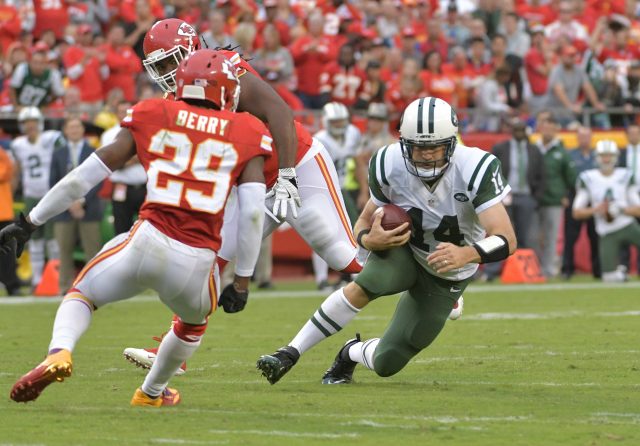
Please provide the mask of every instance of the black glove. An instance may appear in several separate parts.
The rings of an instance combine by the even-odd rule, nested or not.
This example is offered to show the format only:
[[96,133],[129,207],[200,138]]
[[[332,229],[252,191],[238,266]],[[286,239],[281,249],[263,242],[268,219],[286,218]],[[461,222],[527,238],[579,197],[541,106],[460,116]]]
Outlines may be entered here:
[[218,301],[218,305],[222,307],[226,313],[235,313],[243,310],[247,303],[249,294],[248,290],[242,291],[238,291],[233,284],[228,284],[223,290]]
[[11,224],[0,230],[0,254],[7,254],[13,250],[15,245],[16,258],[21,256],[26,242],[30,239],[31,235],[35,229],[35,227],[27,221],[25,216],[21,212],[18,222]]

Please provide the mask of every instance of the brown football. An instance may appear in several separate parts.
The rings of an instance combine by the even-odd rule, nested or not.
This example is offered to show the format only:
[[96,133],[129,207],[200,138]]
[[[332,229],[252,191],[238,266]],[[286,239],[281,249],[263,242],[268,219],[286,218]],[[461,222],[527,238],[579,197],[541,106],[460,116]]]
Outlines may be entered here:
[[384,213],[381,222],[381,226],[386,230],[391,230],[396,228],[406,222],[410,223],[409,224],[408,230],[411,230],[412,222],[411,218],[407,212],[399,206],[392,204],[387,204],[374,211],[371,221],[372,224],[377,213],[383,211]]

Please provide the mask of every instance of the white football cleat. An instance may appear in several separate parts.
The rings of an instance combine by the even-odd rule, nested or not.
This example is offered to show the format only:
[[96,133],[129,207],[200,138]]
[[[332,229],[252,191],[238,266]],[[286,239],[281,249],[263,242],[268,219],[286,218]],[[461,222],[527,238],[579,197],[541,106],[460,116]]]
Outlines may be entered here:
[[[124,358],[138,367],[145,369],[150,369],[155,361],[156,357],[157,349],[126,348],[123,353]],[[186,365],[184,362],[174,375],[178,376],[184,374],[186,370]]]
[[455,304],[448,317],[451,320],[455,320],[459,319],[462,315],[463,311],[464,301],[463,295],[462,297],[461,295]]

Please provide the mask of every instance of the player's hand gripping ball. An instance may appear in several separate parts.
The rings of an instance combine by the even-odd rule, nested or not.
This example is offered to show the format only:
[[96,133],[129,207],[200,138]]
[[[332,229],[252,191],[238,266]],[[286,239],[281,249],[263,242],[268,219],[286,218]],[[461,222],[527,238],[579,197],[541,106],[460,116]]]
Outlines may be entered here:
[[371,220],[371,225],[379,212],[383,212],[381,225],[384,230],[392,230],[400,226],[405,223],[409,223],[407,230],[403,232],[411,231],[412,222],[411,218],[407,212],[399,206],[392,204],[387,204],[377,209],[372,215]]

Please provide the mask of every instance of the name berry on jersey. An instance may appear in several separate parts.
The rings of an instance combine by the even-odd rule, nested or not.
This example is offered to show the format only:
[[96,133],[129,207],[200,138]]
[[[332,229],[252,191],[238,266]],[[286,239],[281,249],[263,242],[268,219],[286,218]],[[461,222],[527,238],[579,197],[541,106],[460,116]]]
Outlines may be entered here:
[[225,131],[229,122],[228,120],[210,116],[201,115],[190,111],[180,110],[177,115],[176,121],[176,125],[190,129],[212,134],[216,134],[221,136],[225,136]]

